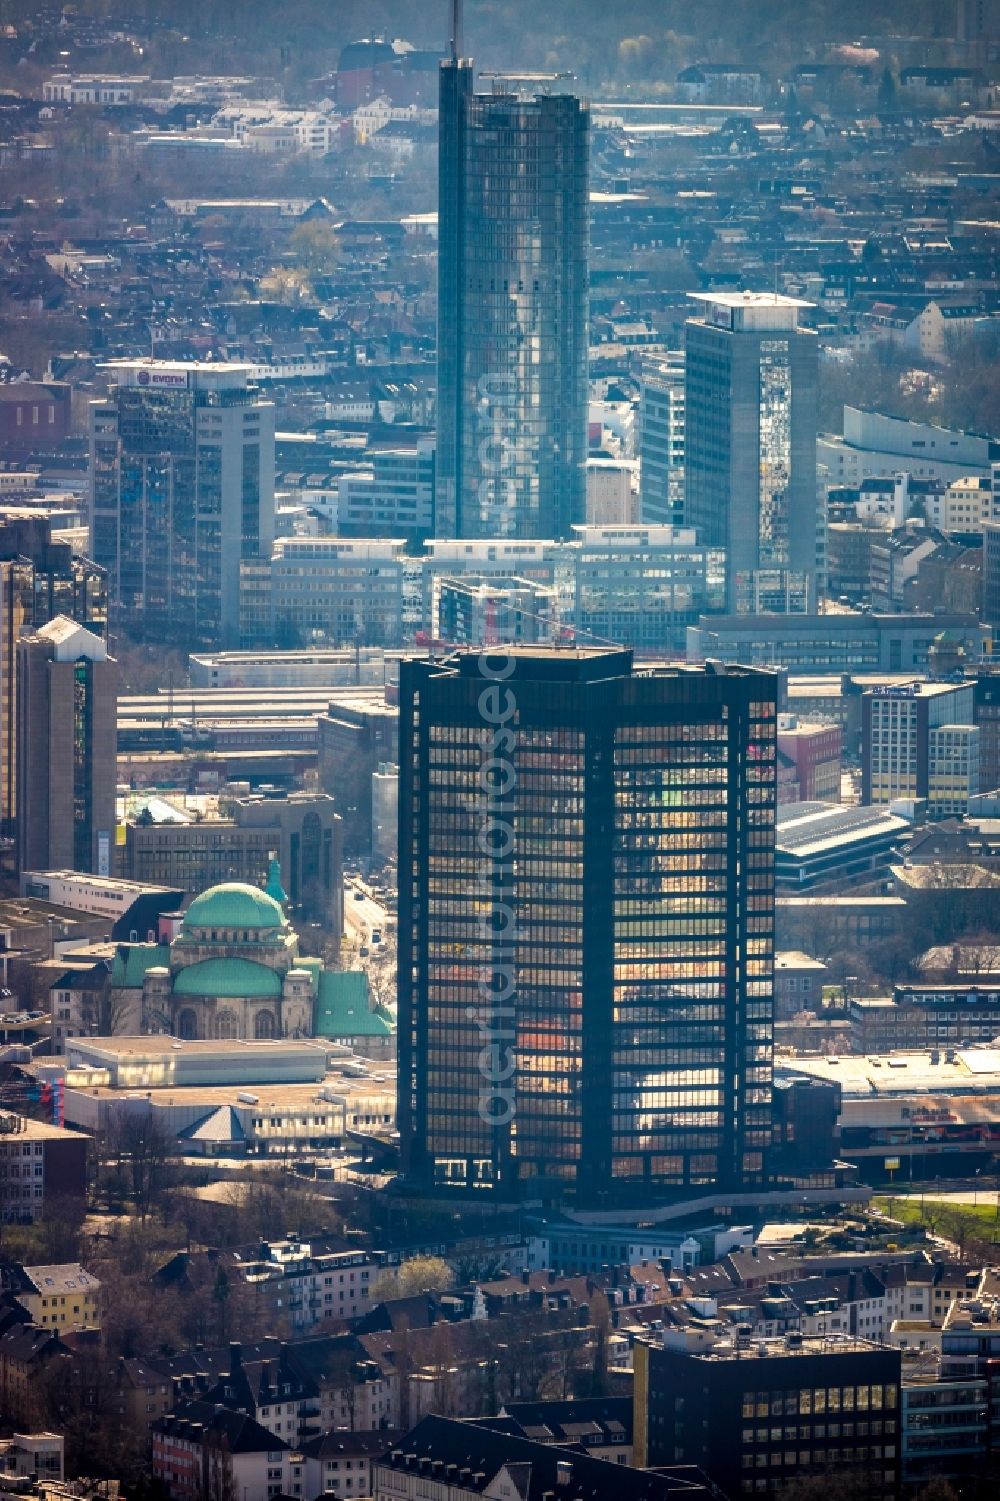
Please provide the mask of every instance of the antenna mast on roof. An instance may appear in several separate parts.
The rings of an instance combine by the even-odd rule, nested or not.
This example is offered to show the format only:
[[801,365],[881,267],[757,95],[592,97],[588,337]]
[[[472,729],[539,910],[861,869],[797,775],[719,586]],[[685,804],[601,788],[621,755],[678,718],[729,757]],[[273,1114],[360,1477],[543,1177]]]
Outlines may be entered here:
[[462,30],[463,16],[463,9],[462,0],[451,0],[451,19],[450,56],[452,63],[457,63],[462,56],[463,42]]

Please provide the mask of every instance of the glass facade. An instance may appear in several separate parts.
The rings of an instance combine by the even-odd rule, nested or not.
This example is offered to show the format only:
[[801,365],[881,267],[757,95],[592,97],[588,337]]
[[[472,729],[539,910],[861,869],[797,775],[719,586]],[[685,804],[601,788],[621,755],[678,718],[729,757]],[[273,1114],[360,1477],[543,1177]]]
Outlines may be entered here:
[[[406,662],[401,668],[400,911],[399,937],[400,1123],[407,1174],[429,1186],[604,1203],[668,1195],[702,1184],[749,1185],[763,1183],[771,1117],[776,689],[772,675],[747,671],[633,673],[630,652],[555,652],[513,649],[502,697],[510,718],[499,732],[481,717],[485,679],[473,654],[438,663]],[[484,1110],[484,1069],[488,1064],[494,1093]],[[510,1119],[498,1120],[500,1097],[510,1101]]]
[[438,537],[566,537],[572,524],[584,521],[587,400],[587,262],[589,115],[579,100],[566,94],[525,97],[498,79],[491,94],[475,93],[471,63],[446,63],[441,70],[439,188],[438,432],[435,531]]
[[122,381],[106,403],[93,406],[91,436],[91,520],[94,556],[109,572],[118,627],[136,639],[205,646],[239,645],[239,563],[269,556],[273,532],[273,407],[247,385],[244,367],[165,366],[123,366]]

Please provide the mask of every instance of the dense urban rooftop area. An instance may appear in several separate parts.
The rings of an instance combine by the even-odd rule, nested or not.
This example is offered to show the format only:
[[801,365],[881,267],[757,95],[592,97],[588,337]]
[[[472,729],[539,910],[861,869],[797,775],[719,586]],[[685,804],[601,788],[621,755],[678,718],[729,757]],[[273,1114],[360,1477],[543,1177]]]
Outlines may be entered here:
[[590,0],[436,0],[7,2],[0,10],[0,1501],[995,1501],[1000,1465],[1000,0],[625,1],[612,12]]

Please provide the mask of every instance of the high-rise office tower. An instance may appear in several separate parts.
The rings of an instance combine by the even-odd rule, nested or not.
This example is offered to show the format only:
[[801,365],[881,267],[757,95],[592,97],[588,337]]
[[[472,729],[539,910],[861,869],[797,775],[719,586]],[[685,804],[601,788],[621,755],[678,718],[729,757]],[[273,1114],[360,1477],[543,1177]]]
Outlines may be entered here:
[[95,559],[109,571],[114,619],[123,632],[138,639],[183,645],[238,646],[240,562],[269,557],[274,533],[274,407],[251,386],[249,365],[139,360],[112,362],[116,385],[108,400],[91,408],[91,546]]
[[664,357],[643,365],[640,381],[640,517],[644,525],[682,525],[684,517],[684,470],[685,390],[683,353],[671,351]]
[[555,79],[540,93],[538,80],[494,79],[491,93],[475,92],[472,62],[461,57],[453,37],[452,56],[442,64],[440,80],[438,346],[435,535],[442,538],[471,537],[561,538],[584,519],[588,368],[587,362],[588,110],[577,97],[556,91]]
[[108,593],[106,572],[87,558],[78,555],[53,527],[51,516],[26,510],[16,513],[7,510],[0,526],[0,838],[14,840],[17,808],[16,772],[17,688],[16,653],[19,636],[44,625],[61,613],[103,638],[107,632]]
[[603,1204],[683,1194],[701,1186],[752,1187],[764,1182],[771,1123],[776,688],[773,674],[741,668],[634,671],[631,651],[516,648],[401,664],[399,830],[399,1121],[406,1177],[425,1188]]
[[108,657],[105,641],[66,617],[59,616],[32,634],[22,637],[18,644],[17,761],[18,789],[18,853],[20,869],[69,869],[110,876],[115,824],[118,663]]
[[701,543],[727,548],[727,608],[733,613],[798,612],[815,609],[815,579],[822,538],[816,479],[817,393],[817,341],[815,333],[798,326],[799,310],[809,304],[777,294],[722,292],[692,295],[705,304],[704,315],[686,323],[685,524],[697,528]]

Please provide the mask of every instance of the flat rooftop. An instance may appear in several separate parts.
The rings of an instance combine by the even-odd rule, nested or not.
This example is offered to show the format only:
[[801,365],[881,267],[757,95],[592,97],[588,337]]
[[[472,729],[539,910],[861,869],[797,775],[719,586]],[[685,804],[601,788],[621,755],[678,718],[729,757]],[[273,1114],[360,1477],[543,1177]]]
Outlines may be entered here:
[[302,1109],[314,1104],[332,1104],[341,1098],[350,1104],[366,1100],[381,1100],[388,1096],[395,1100],[396,1078],[394,1070],[383,1081],[370,1078],[355,1078],[333,1075],[317,1082],[281,1084],[240,1084],[117,1089],[107,1086],[67,1085],[67,1096],[74,1092],[89,1099],[119,1101],[125,1098],[145,1098],[158,1107],[203,1107],[207,1110],[224,1105],[247,1109]]
[[112,894],[134,892],[136,896],[147,894],[173,894],[177,888],[170,888],[122,879],[95,875],[77,871],[56,869],[22,871],[21,878],[23,882],[48,881],[60,881],[76,886]]
[[790,1341],[786,1338],[750,1339],[745,1346],[737,1348],[736,1338],[721,1336],[722,1327],[731,1333],[732,1326],[720,1326],[720,1338],[715,1345],[707,1349],[682,1352],[699,1361],[722,1362],[737,1360],[773,1359],[793,1358],[803,1356],[857,1355],[868,1353],[883,1353],[891,1356],[895,1352],[882,1345],[864,1338],[831,1334],[820,1336],[800,1336]]
[[875,838],[893,837],[909,831],[911,827],[905,820],[878,806],[849,807],[823,802],[808,802],[783,805],[777,811],[776,848],[779,853],[802,858],[860,843]]
[[949,1049],[944,1047],[934,1051],[897,1051],[881,1054],[822,1057],[808,1056],[786,1060],[783,1066],[791,1071],[838,1083],[845,1097],[868,1098],[915,1094],[1000,1093],[1000,1049],[991,1047]]
[[811,302],[778,293],[750,291],[722,291],[718,292],[687,293],[690,300],[731,308],[765,308],[769,307],[790,308],[807,308],[813,306]]
[[67,1041],[74,1050],[110,1058],[158,1058],[171,1054],[209,1058],[251,1054],[259,1057],[293,1055],[300,1050],[319,1051],[329,1055],[345,1051],[336,1044],[313,1038],[253,1040],[244,1039],[222,1040],[184,1040],[165,1034],[155,1035],[72,1038]]
[[[69,1138],[88,1139],[85,1133],[7,1112],[0,1112],[0,1144],[7,1141],[17,1142],[58,1141]],[[18,1122],[17,1131],[7,1131],[4,1124],[12,1119]]]
[[82,923],[107,922],[111,920],[72,908],[47,902],[37,898],[24,896],[0,899],[0,927],[11,927],[40,926],[50,919],[54,925],[63,922],[69,925]]

